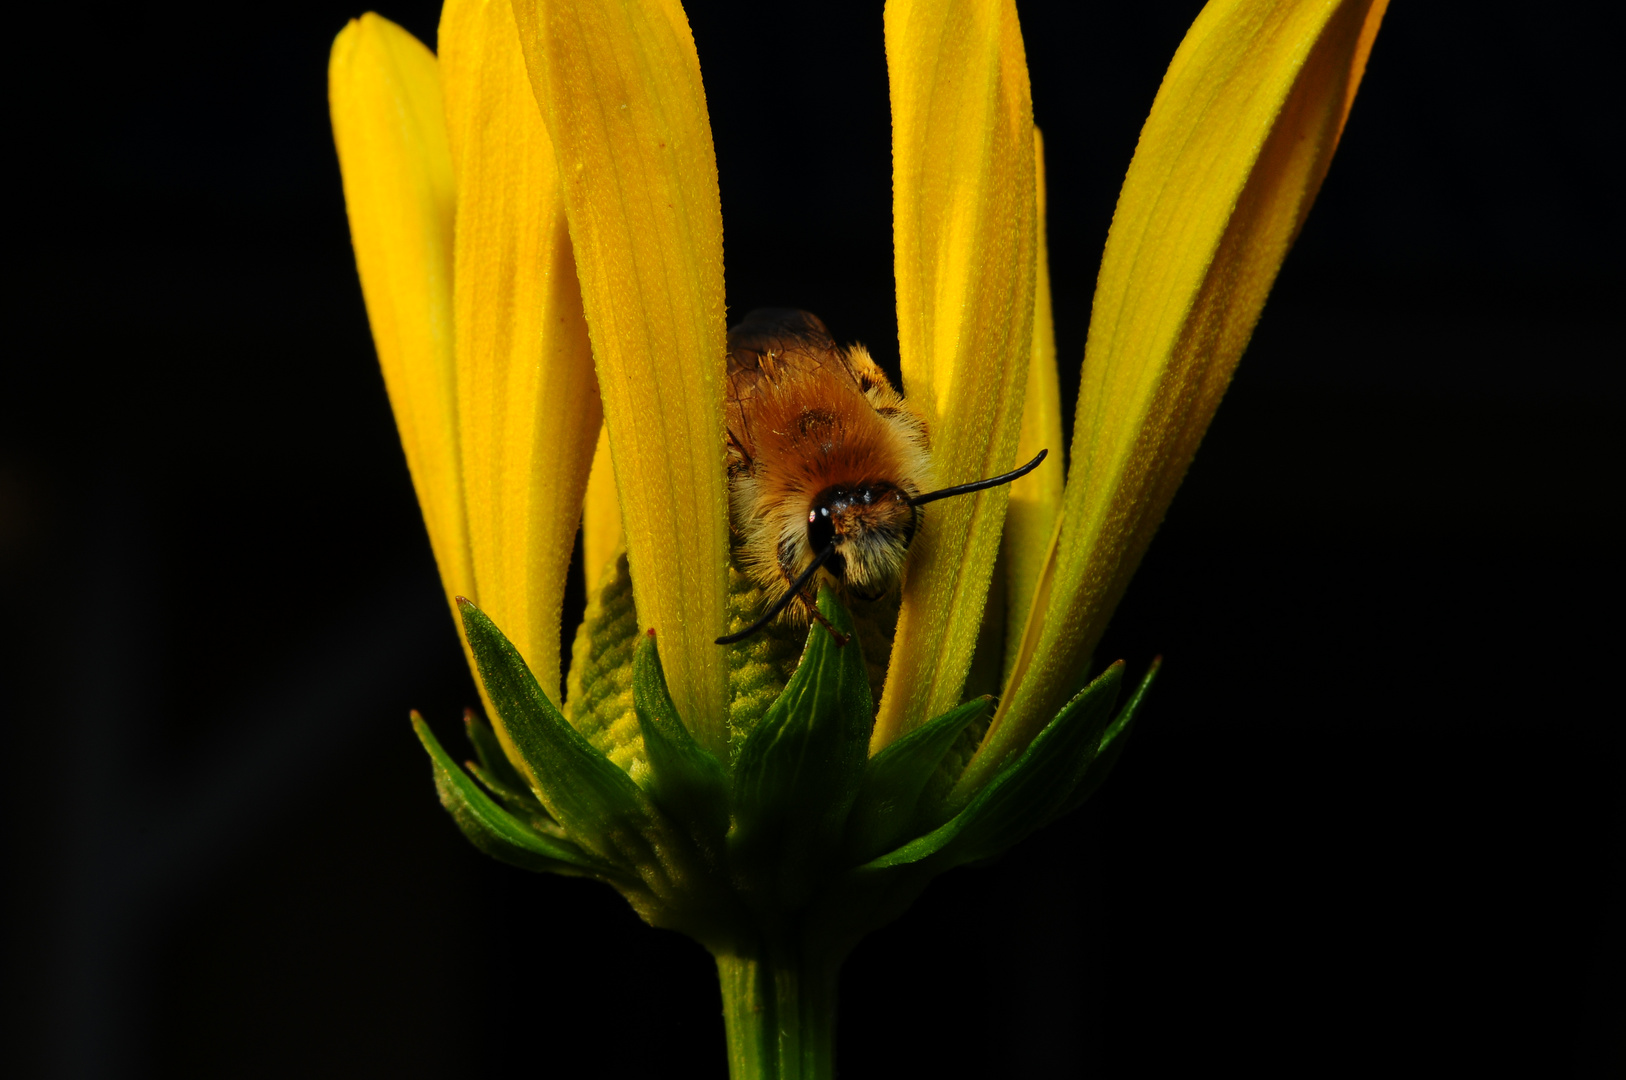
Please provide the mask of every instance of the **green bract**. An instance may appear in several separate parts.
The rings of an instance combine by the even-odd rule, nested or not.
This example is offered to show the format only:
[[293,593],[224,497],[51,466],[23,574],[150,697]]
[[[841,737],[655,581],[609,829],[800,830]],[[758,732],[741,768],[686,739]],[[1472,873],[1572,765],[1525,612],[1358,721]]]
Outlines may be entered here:
[[[993,700],[980,698],[956,707],[870,758],[868,750],[875,712],[861,638],[849,612],[828,588],[819,597],[820,612],[849,640],[843,645],[823,626],[813,625],[790,680],[725,761],[700,744],[669,695],[656,636],[624,621],[597,624],[612,639],[589,643],[598,654],[629,654],[616,674],[629,684],[637,729],[607,752],[579,732],[552,704],[504,633],[472,603],[460,603],[464,624],[485,690],[516,749],[524,773],[508,762],[492,729],[470,712],[466,723],[476,759],[459,768],[418,716],[413,723],[432,759],[440,799],[469,839],[484,852],[524,869],[598,878],[619,890],[650,923],[688,932],[719,955],[759,954],[773,942],[812,936],[822,952],[838,958],[863,934],[900,913],[931,877],[956,866],[992,858],[1084,800],[1111,768],[1157,666],[1117,712],[1124,665],[1116,662],[1074,697],[1015,760],[980,787],[958,812],[946,800],[966,763],[956,744],[972,725],[987,722]],[[624,563],[606,580],[599,602],[627,590]],[[639,763],[630,772],[611,758]]]

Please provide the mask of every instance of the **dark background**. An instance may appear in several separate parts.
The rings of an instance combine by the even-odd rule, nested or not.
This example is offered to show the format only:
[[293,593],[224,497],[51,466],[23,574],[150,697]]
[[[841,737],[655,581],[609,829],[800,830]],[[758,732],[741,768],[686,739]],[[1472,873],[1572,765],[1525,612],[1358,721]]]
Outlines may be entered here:
[[[1231,1064],[1255,1074],[1619,1075],[1623,1001],[1620,724],[1615,634],[1622,532],[1618,62],[1609,6],[1399,3],[1388,17],[1332,173],[1207,440],[1102,649],[1138,670],[1162,652],[1166,670],[1118,771],[1094,802],[988,869],[951,873],[849,961],[840,1023],[843,1076],[1151,1076]],[[722,1026],[709,957],[682,937],[645,928],[608,889],[507,869],[474,853],[440,809],[404,716],[416,705],[448,736],[474,694],[445,611],[372,351],[349,244],[325,104],[326,49],[355,6],[44,6],[9,22],[10,234],[0,456],[7,848],[4,1071],[10,1076],[569,1075],[723,1075]],[[887,86],[878,2],[726,6],[690,3],[719,153],[732,311],[767,303],[805,306],[894,364]],[[1140,123],[1197,3],[1020,5],[1051,183],[1049,231],[1063,377],[1075,386],[1098,255]],[[437,5],[403,0],[383,12],[432,42]]]

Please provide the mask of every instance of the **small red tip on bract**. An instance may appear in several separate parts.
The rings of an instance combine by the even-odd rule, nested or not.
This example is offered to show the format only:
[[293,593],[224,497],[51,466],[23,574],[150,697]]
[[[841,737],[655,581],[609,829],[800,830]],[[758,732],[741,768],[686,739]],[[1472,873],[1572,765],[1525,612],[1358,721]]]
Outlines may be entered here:
[[471,601],[460,595],[454,596],[454,602],[460,607],[473,607],[474,605]]
[[415,709],[409,710],[409,719],[413,722],[422,722],[423,718],[420,712]]
[[654,627],[650,627],[646,632],[648,636],[652,638],[655,637],[656,631]]

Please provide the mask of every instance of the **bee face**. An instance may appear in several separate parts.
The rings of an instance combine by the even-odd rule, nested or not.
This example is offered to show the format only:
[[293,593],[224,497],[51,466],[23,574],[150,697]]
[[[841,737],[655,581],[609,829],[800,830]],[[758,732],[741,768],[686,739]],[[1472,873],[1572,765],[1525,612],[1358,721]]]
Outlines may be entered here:
[[859,596],[870,600],[880,595],[897,576],[918,525],[919,510],[910,503],[907,494],[893,482],[875,481],[852,485],[833,485],[816,494],[807,515],[806,540],[808,554],[816,554],[834,542],[834,552],[823,568],[840,583]]

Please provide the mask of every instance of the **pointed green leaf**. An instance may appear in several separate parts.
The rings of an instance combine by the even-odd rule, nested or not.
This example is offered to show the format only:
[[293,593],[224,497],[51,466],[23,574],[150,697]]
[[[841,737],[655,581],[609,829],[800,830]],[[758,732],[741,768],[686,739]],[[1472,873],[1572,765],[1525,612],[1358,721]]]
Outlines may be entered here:
[[932,858],[944,868],[997,855],[1049,820],[1074,791],[1094,759],[1112,715],[1121,684],[1123,665],[1120,660],[1085,688],[1043,729],[1018,759],[986,785],[961,812],[938,829],[864,865],[864,870],[879,870]]
[[529,791],[518,791],[504,784],[475,761],[464,761],[464,770],[469,774],[509,812],[538,832],[564,838],[564,831],[534,796]]
[[821,590],[818,609],[847,640],[843,646],[822,626],[811,627],[803,657],[789,683],[741,748],[734,779],[734,828],[729,838],[737,864],[750,876],[776,865],[781,899],[789,899],[806,887],[810,870],[836,852],[863,775],[874,713],[867,672],[848,612],[828,588]]
[[688,824],[691,835],[709,847],[722,840],[729,826],[729,784],[724,768],[714,755],[691,736],[671,700],[655,639],[653,627],[635,645],[632,679],[634,707],[643,737],[645,754],[650,766],[650,791],[658,805],[673,817]]
[[465,836],[481,851],[504,862],[529,870],[579,876],[612,877],[615,873],[570,842],[539,833],[508,813],[480,789],[456,764],[440,745],[420,715],[413,711],[411,718],[414,729],[432,760],[437,791],[441,801]]
[[1065,816],[1084,802],[1099,788],[1111,771],[1126,744],[1141,705],[1162,663],[1162,656],[1155,658],[1135,691],[1103,734],[1094,760],[1090,762],[1083,778],[1064,804],[1052,816],[1052,820]]
[[464,709],[465,732],[481,766],[499,783],[512,790],[524,792],[529,790],[529,784],[508,759],[490,725],[474,709]]
[[477,761],[464,761],[464,769],[511,812],[540,832],[564,838],[564,831],[551,817],[530,789],[528,783],[507,759],[493,730],[473,709],[464,709],[465,732],[476,753]]
[[538,796],[572,840],[605,859],[627,867],[647,868],[660,862],[647,838],[654,828],[654,809],[632,779],[572,728],[540,688],[523,659],[497,627],[469,601],[459,598],[466,634],[484,686],[509,735],[533,775]]
[[990,711],[995,699],[985,695],[954,708],[889,745],[869,760],[847,827],[846,850],[851,862],[861,862],[900,843],[915,823],[920,797],[956,739],[970,724]]

